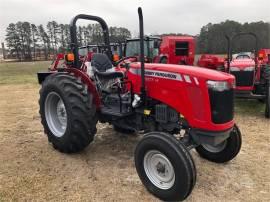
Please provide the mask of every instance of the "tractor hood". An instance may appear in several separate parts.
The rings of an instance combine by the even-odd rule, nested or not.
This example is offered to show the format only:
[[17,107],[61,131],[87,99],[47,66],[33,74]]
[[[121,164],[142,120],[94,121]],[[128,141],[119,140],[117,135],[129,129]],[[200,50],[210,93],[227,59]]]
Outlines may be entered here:
[[[209,69],[198,67],[183,65],[164,64],[150,63],[146,63],[145,66],[145,74],[146,76],[150,76],[147,70],[148,70],[152,71],[150,73],[151,75],[154,70],[158,73],[163,72],[173,73],[177,73],[181,75],[181,76],[185,76],[185,75],[203,79],[208,80],[222,81],[229,80],[231,81],[235,79],[234,78],[233,76],[227,73],[217,71]],[[130,66],[130,71],[132,71],[132,69],[140,70],[140,66],[141,66],[139,62],[135,62],[137,63],[131,63]],[[168,75],[164,75],[170,77],[169,73]]]
[[237,67],[241,69],[243,69],[247,67],[255,67],[255,61],[252,59],[233,59],[230,64],[230,67]]

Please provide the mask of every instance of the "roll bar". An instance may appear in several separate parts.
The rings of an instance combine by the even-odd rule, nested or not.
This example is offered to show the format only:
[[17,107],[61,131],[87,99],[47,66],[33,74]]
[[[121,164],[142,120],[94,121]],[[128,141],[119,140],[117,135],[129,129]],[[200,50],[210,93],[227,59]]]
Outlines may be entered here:
[[112,56],[112,54],[110,49],[109,30],[106,22],[101,18],[97,16],[88,15],[84,14],[80,14],[74,17],[73,17],[70,23],[70,36],[71,42],[70,47],[74,55],[74,67],[76,68],[80,68],[80,64],[78,50],[78,44],[76,26],[76,22],[80,19],[89,20],[98,22],[101,26],[103,31],[104,43],[106,48],[105,52],[111,60]]
[[233,40],[237,37],[246,35],[247,36],[252,36],[255,40],[255,67],[257,68],[258,63],[257,59],[258,51],[258,38],[256,34],[252,32],[240,32],[238,33],[237,33],[231,36],[225,35],[225,37],[227,40],[227,64],[228,68],[230,67],[230,63],[232,60],[232,43],[234,42]]

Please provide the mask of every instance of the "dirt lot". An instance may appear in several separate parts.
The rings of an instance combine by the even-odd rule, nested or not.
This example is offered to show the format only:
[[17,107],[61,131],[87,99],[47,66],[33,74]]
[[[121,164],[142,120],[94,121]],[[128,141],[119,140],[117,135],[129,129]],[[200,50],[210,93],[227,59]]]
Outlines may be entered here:
[[[98,132],[94,142],[84,151],[78,154],[70,155],[62,154],[54,150],[48,142],[41,126],[38,111],[38,93],[39,87],[35,82],[33,73],[36,69],[32,69],[29,73],[22,76],[24,80],[18,82],[13,76],[0,74],[0,201],[28,201],[32,200],[39,201],[119,201],[159,201],[148,193],[141,183],[136,173],[133,162],[133,151],[140,136],[127,136],[113,131],[111,126],[98,124]],[[192,152],[197,168],[197,183],[191,195],[186,201],[270,201],[270,121],[263,118],[263,105],[255,101],[243,101],[236,104],[236,120],[242,132],[243,138],[242,150],[236,159],[227,164],[219,165],[209,162],[200,158],[195,151]],[[14,81],[9,83],[10,77]]]

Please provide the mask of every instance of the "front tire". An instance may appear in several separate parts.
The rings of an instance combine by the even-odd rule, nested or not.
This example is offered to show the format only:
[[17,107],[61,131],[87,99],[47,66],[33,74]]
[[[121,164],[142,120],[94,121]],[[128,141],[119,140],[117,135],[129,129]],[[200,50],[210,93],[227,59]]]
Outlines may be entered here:
[[210,145],[206,144],[202,144],[197,147],[196,148],[197,153],[198,152],[200,156],[210,161],[218,163],[222,163],[227,162],[233,159],[239,152],[240,151],[242,142],[241,133],[239,129],[235,124],[230,134],[229,138],[227,139],[223,142],[215,146]]
[[47,77],[43,83],[40,92],[40,98],[39,102],[40,108],[41,122],[44,128],[44,131],[47,135],[48,141],[52,143],[53,147],[61,152],[70,153],[79,152],[89,145],[93,140],[96,130],[97,117],[96,112],[96,107],[92,95],[88,92],[87,87],[81,80],[67,73],[56,73]]
[[188,197],[192,190],[195,184],[196,180],[196,169],[193,161],[191,156],[189,152],[184,145],[177,140],[173,136],[166,133],[156,132],[150,132],[144,136],[138,144],[135,151],[135,164],[137,172],[142,182],[149,192],[161,199],[167,201],[174,201],[183,200]]

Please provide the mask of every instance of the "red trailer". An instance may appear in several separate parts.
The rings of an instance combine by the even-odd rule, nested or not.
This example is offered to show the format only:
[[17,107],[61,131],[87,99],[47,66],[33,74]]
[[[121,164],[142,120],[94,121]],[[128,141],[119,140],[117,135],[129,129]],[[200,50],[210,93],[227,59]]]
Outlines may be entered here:
[[160,61],[161,63],[176,64],[193,65],[194,61],[195,51],[195,42],[194,37],[188,36],[163,36],[162,39],[159,49],[159,53]]

